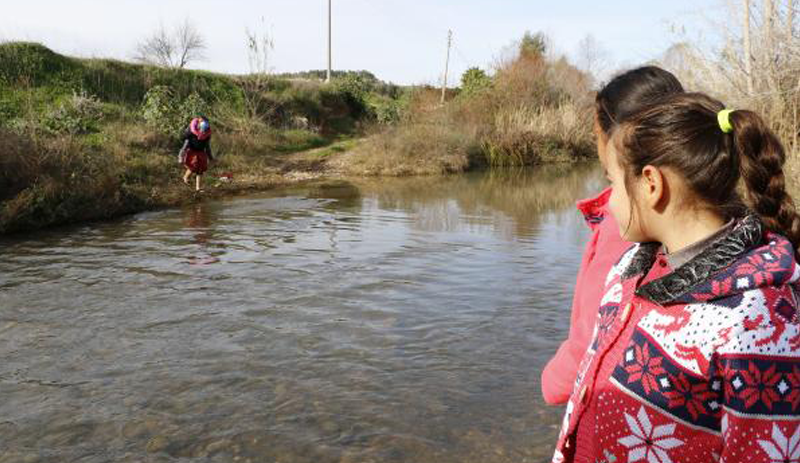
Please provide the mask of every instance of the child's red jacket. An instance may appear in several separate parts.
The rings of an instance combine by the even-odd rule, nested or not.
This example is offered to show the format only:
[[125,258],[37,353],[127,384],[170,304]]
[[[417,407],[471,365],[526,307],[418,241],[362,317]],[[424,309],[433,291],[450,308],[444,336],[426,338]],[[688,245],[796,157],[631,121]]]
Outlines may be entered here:
[[571,313],[571,320],[568,338],[562,343],[557,352],[544,368],[541,378],[541,385],[544,401],[553,405],[566,403],[573,389],[579,363],[587,349],[590,341],[603,291],[605,278],[612,267],[632,244],[621,239],[616,222],[606,207],[612,188],[608,188],[596,197],[584,200],[578,203],[578,208],[583,214],[592,234],[584,252],[575,287]]
[[591,345],[580,365],[576,385],[569,401],[553,462],[573,462],[729,463],[800,462],[800,325],[797,312],[800,271],[792,244],[779,235],[764,232],[760,220],[752,215],[737,221],[733,228],[688,262],[673,271],[655,243],[640,244],[625,253],[608,275]]

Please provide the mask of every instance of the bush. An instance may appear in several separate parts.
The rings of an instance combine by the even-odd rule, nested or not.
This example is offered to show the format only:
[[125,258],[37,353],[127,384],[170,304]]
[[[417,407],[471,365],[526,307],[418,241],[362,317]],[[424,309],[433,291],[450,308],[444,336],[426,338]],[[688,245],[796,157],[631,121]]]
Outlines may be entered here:
[[0,88],[0,126],[8,125],[12,119],[14,119],[22,115],[22,103],[18,97],[18,95],[6,88]]
[[178,119],[179,131],[184,129],[193,118],[201,116],[207,116],[209,112],[210,107],[206,101],[197,93],[192,93],[179,104],[177,114]]
[[470,96],[485,90],[491,87],[492,81],[485,71],[477,67],[473,67],[464,72],[461,78],[461,95]]
[[55,109],[45,114],[42,120],[43,127],[52,132],[59,134],[84,134],[98,130],[98,125],[103,117],[103,106],[101,102],[93,96],[87,94],[83,92],[73,94],[67,101],[63,102]]
[[154,86],[145,94],[141,109],[142,116],[147,124],[154,129],[158,131],[174,132],[173,128],[175,116],[175,98],[170,88],[166,86]]
[[144,98],[141,109],[141,115],[149,126],[154,130],[167,135],[179,135],[186,127],[192,118],[207,114],[210,108],[207,102],[195,92],[182,100],[176,97],[171,88],[164,86],[155,86],[148,91]]
[[375,94],[371,94],[367,99],[367,106],[372,118],[380,124],[386,125],[395,123],[399,121],[407,101],[390,98]]
[[354,118],[358,118],[364,115],[368,115],[367,104],[366,100],[371,88],[370,84],[362,75],[356,74],[349,74],[333,81],[333,91],[343,97],[347,104]]
[[583,110],[570,102],[558,106],[534,108],[530,107],[504,108],[497,112],[493,131],[483,141],[484,151],[488,165],[526,165],[547,162],[561,162],[579,158],[585,158],[593,156],[593,140],[590,132],[585,129],[591,124],[591,112]]
[[[547,42],[543,35],[526,33],[516,48],[516,53],[499,64],[491,78],[479,68],[469,69],[462,77],[462,90],[459,96],[441,106],[439,92],[432,88],[420,88],[411,95],[407,108],[400,115],[400,128],[386,131],[376,137],[379,141],[365,144],[363,149],[392,167],[366,170],[400,171],[404,163],[411,172],[416,163],[437,164],[431,159],[421,159],[416,150],[426,149],[428,157],[440,156],[447,166],[484,164],[495,165],[523,165],[577,160],[592,155],[593,141],[591,130],[591,107],[586,101],[590,82],[586,75],[563,59],[549,60],[545,55]],[[423,137],[427,140],[404,140],[403,137]],[[463,162],[449,163],[458,156]],[[449,170],[445,168],[433,167],[427,170]]]

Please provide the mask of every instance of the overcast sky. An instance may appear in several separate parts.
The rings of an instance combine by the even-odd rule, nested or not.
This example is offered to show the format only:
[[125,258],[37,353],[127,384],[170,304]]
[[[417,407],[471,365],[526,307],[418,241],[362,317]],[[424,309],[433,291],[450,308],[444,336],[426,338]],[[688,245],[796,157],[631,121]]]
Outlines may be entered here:
[[[444,66],[447,30],[453,29],[454,46],[451,56],[451,83],[469,66],[490,67],[503,48],[521,37],[526,30],[546,32],[557,51],[575,57],[579,42],[590,33],[609,53],[610,67],[629,67],[657,57],[676,39],[670,28],[676,24],[699,25],[698,14],[713,12],[720,0],[414,0],[333,0],[334,69],[367,69],[380,78],[402,84],[439,83]],[[57,51],[71,55],[130,59],[137,42],[163,24],[169,27],[188,18],[201,30],[208,43],[207,60],[192,66],[227,73],[248,72],[245,29],[263,30],[261,17],[274,38],[275,46],[271,66],[277,73],[326,68],[327,0],[191,0],[69,0],[3,0],[0,20],[0,40],[36,40]]]

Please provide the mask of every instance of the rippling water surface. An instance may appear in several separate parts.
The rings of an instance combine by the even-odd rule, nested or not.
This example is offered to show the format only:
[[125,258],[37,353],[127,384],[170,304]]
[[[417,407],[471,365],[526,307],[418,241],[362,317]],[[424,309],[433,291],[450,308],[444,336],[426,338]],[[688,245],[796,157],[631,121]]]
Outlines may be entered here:
[[577,198],[599,191],[602,182],[595,167],[578,167],[532,171],[472,174],[458,177],[320,183],[253,197],[198,203],[186,208],[141,214],[120,221],[55,230],[0,240],[0,462],[196,462],[539,462],[550,457],[562,409],[544,406],[538,390],[541,369],[567,331],[572,288],[587,230],[573,205]]

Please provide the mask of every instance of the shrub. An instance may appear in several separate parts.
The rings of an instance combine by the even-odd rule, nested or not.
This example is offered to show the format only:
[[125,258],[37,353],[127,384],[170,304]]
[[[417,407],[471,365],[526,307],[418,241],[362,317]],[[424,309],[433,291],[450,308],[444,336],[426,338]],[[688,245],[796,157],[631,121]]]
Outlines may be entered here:
[[75,62],[66,57],[55,53],[41,44],[24,42],[11,42],[0,44],[0,82],[8,85],[29,86],[35,86],[49,83],[63,75],[69,75],[75,66]]
[[4,88],[0,88],[0,126],[8,125],[10,121],[22,115],[22,104],[17,94]]
[[483,140],[483,146],[487,162],[491,165],[525,165],[546,162],[561,162],[582,157],[591,157],[593,142],[590,132],[585,129],[591,122],[591,112],[582,110],[569,102],[560,106],[535,108],[529,107],[505,108],[500,110],[495,117],[495,123],[490,135]]
[[193,93],[181,101],[168,86],[154,86],[146,93],[141,109],[142,116],[148,125],[155,130],[166,135],[179,135],[186,127],[191,119],[198,116],[208,114],[210,107],[206,101],[197,93]]
[[177,112],[178,121],[177,122],[179,131],[185,129],[191,119],[201,116],[207,116],[209,112],[210,107],[206,101],[197,93],[192,93],[179,104]]
[[406,102],[371,93],[367,99],[367,106],[372,118],[380,124],[388,125],[399,121]]
[[145,94],[141,109],[142,116],[147,124],[153,128],[160,131],[172,131],[171,127],[174,122],[175,98],[171,89],[166,86],[154,86]]
[[[591,131],[591,107],[586,105],[585,95],[589,93],[588,80],[584,74],[563,59],[551,60],[546,57],[546,40],[543,35],[526,33],[515,49],[515,54],[499,63],[492,78],[478,68],[469,69],[462,77],[462,93],[442,106],[437,89],[423,87],[411,94],[407,108],[400,116],[400,128],[377,135],[378,141],[365,144],[363,149],[393,168],[367,169],[397,171],[402,164],[425,163],[432,167],[435,163],[416,154],[418,149],[426,149],[429,156],[453,160],[455,155],[466,162],[445,164],[450,166],[483,163],[494,165],[522,165],[576,160],[591,155],[593,142]],[[403,137],[423,137],[427,140],[404,140]]]
[[470,96],[487,89],[491,86],[492,82],[491,78],[481,69],[477,67],[473,67],[464,72],[461,78],[461,95]]
[[48,130],[55,133],[60,134],[66,133],[71,134],[84,134],[98,130],[98,125],[103,116],[103,106],[101,102],[93,96],[82,92],[73,94],[73,95],[53,110],[46,113],[42,119],[42,125]]
[[369,83],[362,75],[356,74],[349,74],[333,81],[333,87],[334,93],[337,93],[344,98],[354,118],[358,118],[364,115],[368,115],[366,98],[372,87]]

